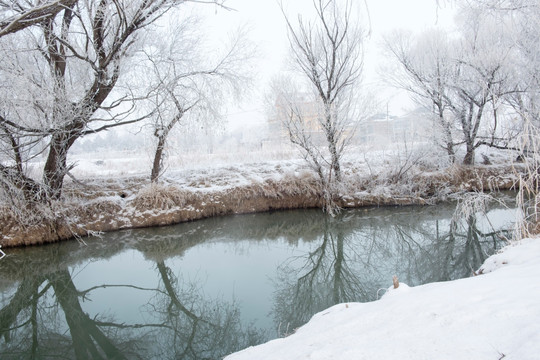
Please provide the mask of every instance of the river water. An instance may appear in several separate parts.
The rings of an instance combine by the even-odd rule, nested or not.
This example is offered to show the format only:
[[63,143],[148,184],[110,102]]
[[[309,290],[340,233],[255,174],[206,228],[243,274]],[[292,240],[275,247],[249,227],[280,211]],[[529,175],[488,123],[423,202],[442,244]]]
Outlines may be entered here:
[[[20,249],[4,249],[8,256],[0,260],[0,359],[38,358],[93,359],[110,358],[129,359],[219,359],[231,352],[271,339],[289,334],[308,321],[313,314],[337,303],[376,301],[392,283],[392,276],[397,275],[400,281],[412,286],[467,277],[491,254],[506,244],[504,238],[511,237],[516,211],[499,205],[491,207],[487,214],[473,214],[456,220],[453,203],[426,207],[395,207],[348,210],[331,219],[318,210],[300,210],[216,218],[161,228],[123,231],[77,241]],[[501,195],[510,200],[512,195]]]

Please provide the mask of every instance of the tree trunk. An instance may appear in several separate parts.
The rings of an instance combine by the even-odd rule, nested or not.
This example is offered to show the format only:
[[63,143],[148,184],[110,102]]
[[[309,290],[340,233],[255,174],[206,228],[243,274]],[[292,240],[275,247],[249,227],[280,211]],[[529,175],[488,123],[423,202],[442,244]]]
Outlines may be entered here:
[[445,149],[449,157],[452,164],[455,163],[456,158],[455,154],[454,145],[452,134],[450,126],[452,126],[445,120],[444,113],[444,109],[442,103],[438,102],[436,104],[438,111],[438,116],[440,124],[443,129],[445,146]]
[[466,153],[463,162],[464,165],[474,165],[475,161],[475,149],[474,144],[467,142],[466,147]]
[[473,130],[474,103],[471,101],[469,101],[468,109],[463,111],[459,114],[463,136],[466,147],[466,153],[463,162],[464,165],[474,165],[475,151],[474,141],[476,136],[474,128]]
[[156,182],[160,176],[163,154],[166,139],[165,136],[159,136],[158,139],[158,143],[154,157],[152,170],[151,173],[151,182]]
[[331,165],[335,175],[336,182],[341,182],[342,178],[341,173],[341,169],[339,161],[339,156],[338,156],[335,142],[332,142],[329,146],[331,154],[331,160],[332,164]]
[[331,107],[328,105],[324,105],[328,108],[324,111],[326,112],[325,119],[326,117],[326,123],[323,127],[324,132],[325,132],[328,145],[328,149],[330,153],[331,159],[331,170],[333,170],[335,177],[336,182],[341,182],[341,169],[339,161],[339,157],[337,149],[335,128],[333,122],[335,122],[335,119],[333,119],[329,109]]
[[452,144],[451,142],[446,144],[446,148],[447,154],[449,157],[451,164],[454,164],[456,161],[456,156],[455,152],[453,148],[453,142]]
[[49,148],[49,153],[45,165],[43,175],[43,180],[49,197],[53,199],[59,199],[61,195],[64,177],[67,172],[67,153],[70,146],[68,140],[67,142],[64,134],[56,134],[52,136]]

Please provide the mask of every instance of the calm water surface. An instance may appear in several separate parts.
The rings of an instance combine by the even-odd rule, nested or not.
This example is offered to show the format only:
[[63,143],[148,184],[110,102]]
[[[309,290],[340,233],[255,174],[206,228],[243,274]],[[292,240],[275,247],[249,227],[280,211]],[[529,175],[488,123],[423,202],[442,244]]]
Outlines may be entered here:
[[478,214],[452,222],[454,205],[447,204],[435,206],[365,209],[345,211],[335,218],[328,217],[317,210],[302,210],[217,218],[163,228],[123,231],[85,240],[86,245],[73,241],[39,247],[6,250],[8,256],[0,261],[0,359],[40,358],[89,359],[218,359],[236,350],[287,334],[308,321],[313,314],[336,303],[375,300],[391,285],[393,274],[410,286],[465,277],[481,265],[485,258],[505,244],[503,239],[510,236],[515,210],[492,207],[486,217]]

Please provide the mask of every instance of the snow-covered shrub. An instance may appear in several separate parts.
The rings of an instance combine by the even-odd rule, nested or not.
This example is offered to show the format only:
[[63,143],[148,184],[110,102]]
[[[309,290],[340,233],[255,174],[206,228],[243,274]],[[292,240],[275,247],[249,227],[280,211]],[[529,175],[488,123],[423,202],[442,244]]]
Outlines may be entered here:
[[519,183],[518,204],[521,209],[523,214],[520,226],[518,230],[522,238],[540,233],[540,138],[540,128],[535,124],[528,120],[523,133],[521,146],[522,150],[522,154],[518,159],[523,162],[526,170],[525,175],[518,174],[519,178]]

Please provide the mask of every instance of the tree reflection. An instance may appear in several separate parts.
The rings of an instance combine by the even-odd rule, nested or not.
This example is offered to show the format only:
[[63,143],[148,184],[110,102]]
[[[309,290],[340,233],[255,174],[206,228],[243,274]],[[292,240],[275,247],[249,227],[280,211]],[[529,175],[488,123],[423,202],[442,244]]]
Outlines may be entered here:
[[[113,334],[108,334],[104,333],[103,328],[96,319],[91,319],[82,309],[79,298],[79,293],[75,287],[68,269],[63,269],[46,277],[54,290],[58,304],[63,311],[69,330],[71,336],[73,352],[76,359],[127,359],[128,352],[127,347],[121,350],[114,342],[118,342],[120,346],[123,341],[121,337],[113,341]],[[32,320],[37,322],[37,318]]]
[[[478,225],[478,215],[470,215],[458,221],[451,221],[449,231],[436,239],[431,247],[434,255],[434,259],[438,259],[440,266],[433,267],[429,277],[425,278],[424,282],[451,280],[469,276],[483,264],[487,257],[506,244],[506,239],[511,238],[511,229],[505,229],[482,231]],[[442,251],[442,255],[437,253]]]
[[116,359],[139,358],[130,340],[121,334],[106,330],[107,326],[97,318],[90,318],[88,314],[83,311],[80,300],[84,293],[77,290],[67,268],[52,273],[22,279],[15,293],[0,312],[0,332],[4,339],[0,352],[2,358],[25,359],[30,359],[56,357],[79,359]]
[[[26,279],[20,283],[10,301],[0,311],[0,335],[3,339],[5,343],[19,343],[24,339],[19,339],[18,336],[12,336],[12,333],[17,331],[18,328],[25,327],[29,328],[30,339],[26,336],[25,342],[32,345],[28,351],[30,359],[36,357],[38,344],[37,339],[37,324],[36,320],[37,314],[37,303],[39,287],[46,279],[42,276],[32,278]],[[17,322],[18,315],[25,310],[31,314],[23,321]]]
[[262,342],[264,338],[261,332],[251,327],[244,330],[240,320],[239,308],[233,304],[227,305],[217,302],[204,301],[199,294],[191,289],[182,293],[178,291],[178,281],[174,276],[170,268],[166,266],[164,261],[157,261],[156,265],[160,275],[165,297],[162,308],[156,307],[155,311],[163,316],[163,324],[167,324],[172,331],[161,335],[160,346],[167,358],[182,359],[218,359],[234,351]]
[[[313,314],[337,303],[376,300],[379,288],[389,288],[393,274],[409,285],[414,285],[469,276],[473,269],[477,269],[488,255],[503,245],[501,239],[508,235],[508,231],[488,230],[481,216],[474,215],[458,221],[451,219],[453,206],[435,208],[419,207],[346,211],[332,219],[317,211],[302,211],[242,216],[190,223],[175,227],[120,232],[110,235],[110,240],[88,241],[88,246],[83,247],[74,242],[12,251],[0,264],[0,359],[64,358],[69,359],[218,359],[231,352],[268,339],[268,334],[242,323],[238,304],[207,296],[201,289],[203,285],[183,280],[181,257],[189,256],[190,249],[206,241],[235,244],[243,243],[267,246],[285,245],[291,247],[279,252],[285,258],[293,248],[297,256],[286,261],[279,267],[275,285],[273,317],[280,336],[306,323]],[[137,279],[119,280],[117,284],[89,277],[83,281],[76,277],[77,272],[95,259],[104,262],[128,251],[136,253],[144,264],[145,286],[136,283]],[[133,295],[134,299],[127,298],[125,304],[138,304],[135,316],[107,315],[113,290],[120,288]],[[131,268],[129,263],[121,263],[124,268]]]
[[[56,357],[74,359],[218,359],[229,353],[263,341],[263,334],[252,327],[244,330],[240,321],[240,313],[236,305],[218,301],[208,301],[192,288],[182,292],[171,271],[162,260],[155,263],[161,282],[156,288],[143,288],[131,285],[99,285],[83,290],[77,289],[66,266],[52,273],[24,277],[0,311],[0,358],[5,359],[31,359]],[[127,287],[141,291],[150,291],[155,294],[146,306],[148,311],[147,322],[140,324],[127,324],[99,315],[91,317],[83,309],[81,302],[89,298],[93,291],[111,287]]]
[[293,258],[281,265],[275,283],[276,293],[273,311],[274,321],[279,337],[307,322],[314,314],[335,304],[356,301],[364,302],[376,300],[379,289],[386,289],[391,283],[392,276],[397,275],[404,282],[412,286],[432,282],[449,280],[470,276],[484,261],[489,255],[501,247],[510,232],[506,229],[483,232],[478,227],[478,214],[460,220],[419,218],[414,212],[392,216],[391,222],[386,217],[366,217],[353,227],[348,227],[346,215],[335,218],[326,218],[323,223],[322,236],[313,250],[303,256]]
[[[276,303],[273,311],[280,335],[306,323],[313,314],[332,305],[342,302],[354,301],[360,296],[365,295],[365,289],[369,287],[364,281],[370,281],[361,276],[361,274],[350,266],[355,251],[344,250],[350,236],[350,231],[342,224],[346,220],[343,214],[335,218],[325,216],[322,236],[320,244],[303,258],[293,258],[279,268],[279,275],[276,285],[279,289],[276,296]],[[299,260],[303,262],[302,266],[296,267]]]

